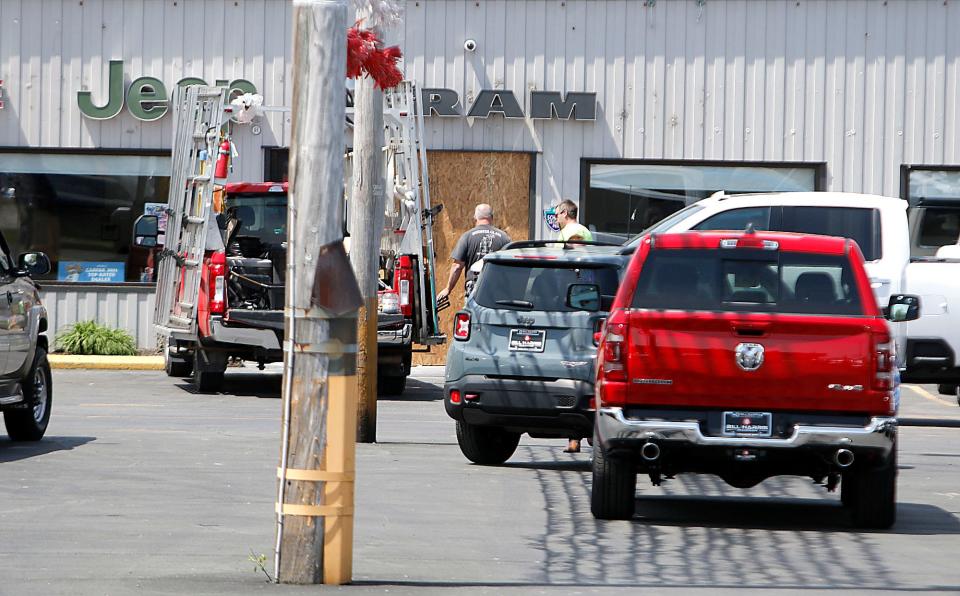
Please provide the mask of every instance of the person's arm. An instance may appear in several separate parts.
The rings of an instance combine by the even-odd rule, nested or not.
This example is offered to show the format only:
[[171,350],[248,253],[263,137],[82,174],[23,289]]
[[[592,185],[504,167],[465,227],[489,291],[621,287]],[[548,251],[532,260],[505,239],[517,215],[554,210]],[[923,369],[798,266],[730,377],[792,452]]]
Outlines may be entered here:
[[454,260],[454,264],[452,265],[448,279],[447,285],[444,289],[437,293],[436,297],[438,301],[449,295],[450,291],[454,288],[461,274],[465,267],[465,262],[457,260]]

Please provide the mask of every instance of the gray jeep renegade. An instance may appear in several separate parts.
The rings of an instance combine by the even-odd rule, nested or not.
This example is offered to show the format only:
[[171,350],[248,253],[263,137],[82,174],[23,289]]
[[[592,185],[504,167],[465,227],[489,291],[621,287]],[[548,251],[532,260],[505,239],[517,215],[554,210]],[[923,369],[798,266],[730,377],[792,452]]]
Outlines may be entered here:
[[456,421],[458,441],[464,456],[476,463],[492,465],[504,463],[514,453],[523,432],[535,438],[580,438],[592,436],[596,345],[594,335],[600,331],[629,256],[619,255],[620,246],[591,245],[587,243],[565,244],[553,241],[517,241],[485,257],[482,272],[462,311],[455,314],[453,338],[446,361],[444,402],[447,414]]

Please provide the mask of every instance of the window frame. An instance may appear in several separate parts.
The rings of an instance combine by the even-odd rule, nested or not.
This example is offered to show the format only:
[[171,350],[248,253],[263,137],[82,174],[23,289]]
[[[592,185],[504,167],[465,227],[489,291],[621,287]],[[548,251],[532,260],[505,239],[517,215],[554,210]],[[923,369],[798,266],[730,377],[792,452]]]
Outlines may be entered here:
[[812,191],[823,191],[827,189],[827,161],[775,161],[684,159],[634,159],[582,157],[580,161],[581,169],[580,175],[579,204],[580,214],[578,220],[582,223],[588,221],[589,209],[589,203],[586,199],[590,187],[591,165],[631,165],[664,166],[717,167],[731,168],[748,167],[771,169],[788,169],[805,168],[814,170],[814,187]]
[[[948,172],[955,173],[960,172],[960,165],[945,165],[923,164],[901,164],[900,169],[900,197],[908,202],[908,208],[912,208],[911,197],[909,189],[909,180],[910,174],[916,171]],[[960,195],[956,201],[960,206]]]
[[[107,156],[165,157],[172,158],[172,149],[128,148],[107,147],[100,148],[44,147],[0,146],[0,159],[6,154],[63,155],[88,156],[92,157]],[[64,287],[74,289],[118,288],[155,287],[157,281],[149,282],[130,281],[118,282],[98,282],[94,283],[80,282],[70,282],[52,279],[41,280],[43,287]],[[15,265],[10,254],[11,266],[15,267]]]

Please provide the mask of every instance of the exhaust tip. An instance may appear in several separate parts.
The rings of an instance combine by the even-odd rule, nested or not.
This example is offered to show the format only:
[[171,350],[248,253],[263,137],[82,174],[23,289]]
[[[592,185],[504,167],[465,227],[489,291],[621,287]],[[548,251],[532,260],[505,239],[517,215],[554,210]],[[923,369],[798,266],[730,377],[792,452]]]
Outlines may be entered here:
[[834,462],[841,468],[846,468],[853,464],[855,459],[854,453],[848,449],[838,449],[834,456]]
[[641,455],[643,459],[650,462],[655,461],[660,457],[661,451],[660,446],[652,442],[646,442],[641,449]]

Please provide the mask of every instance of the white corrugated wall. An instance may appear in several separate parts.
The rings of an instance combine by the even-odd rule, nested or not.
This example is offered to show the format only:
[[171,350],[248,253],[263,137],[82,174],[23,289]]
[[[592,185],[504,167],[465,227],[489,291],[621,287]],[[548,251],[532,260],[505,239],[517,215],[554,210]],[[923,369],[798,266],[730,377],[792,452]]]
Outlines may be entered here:
[[83,286],[52,286],[41,283],[41,299],[48,312],[48,336],[51,340],[66,327],[79,321],[94,320],[109,327],[125,329],[133,335],[140,350],[156,349],[156,336],[153,326],[154,301],[154,287],[135,286],[115,287]]
[[[4,109],[0,110],[0,147],[123,148],[169,149],[172,135],[172,114],[151,122],[140,122],[125,109],[117,117],[99,122],[82,116],[77,106],[77,91],[90,90],[97,106],[106,102],[109,60],[124,59],[125,88],[136,78],[150,75],[161,80],[171,95],[177,81],[188,75],[202,78],[212,85],[218,79],[246,79],[253,82],[269,106],[289,106],[290,93],[292,4],[281,0],[0,0],[0,77],[3,81]],[[269,113],[259,135],[253,135],[248,126],[234,128],[240,156],[230,180],[263,180],[262,146],[286,146],[289,142],[289,114]]]
[[[391,34],[405,49],[407,75],[424,86],[454,88],[468,107],[480,89],[511,89],[526,108],[528,89],[597,92],[597,122],[513,121],[495,115],[488,119],[429,118],[428,146],[446,149],[524,150],[537,152],[537,194],[541,205],[580,195],[580,157],[827,162],[827,189],[898,195],[901,163],[960,164],[960,132],[957,128],[960,70],[960,3],[935,0],[659,0],[655,2],[619,0],[421,0],[408,2],[403,28]],[[466,52],[462,45],[468,37],[479,41],[476,53]]]
[[[827,189],[899,194],[900,164],[960,164],[957,105],[960,83],[960,2],[933,0],[409,0],[403,25],[388,34],[404,46],[406,75],[422,86],[454,88],[468,106],[480,89],[511,89],[527,109],[528,90],[595,91],[599,102],[597,122],[446,118],[428,118],[427,146],[433,149],[537,151],[537,208],[563,197],[579,198],[581,158],[649,158],[827,162]],[[172,118],[144,124],[125,112],[103,123],[80,116],[75,92],[89,88],[98,104],[106,97],[108,60],[124,58],[126,83],[139,76],[158,76],[170,90],[182,76],[251,80],[265,96],[267,105],[288,105],[290,94],[291,3],[277,0],[0,0],[0,68],[5,106],[0,112],[0,146],[168,148]],[[258,138],[246,130],[239,134],[241,159],[232,179],[260,180],[262,175],[261,145],[287,145],[290,115],[272,114]],[[133,308],[107,305],[96,311],[79,294],[63,299],[65,312],[102,312],[109,319]],[[467,38],[479,41],[476,53],[462,49]]]

